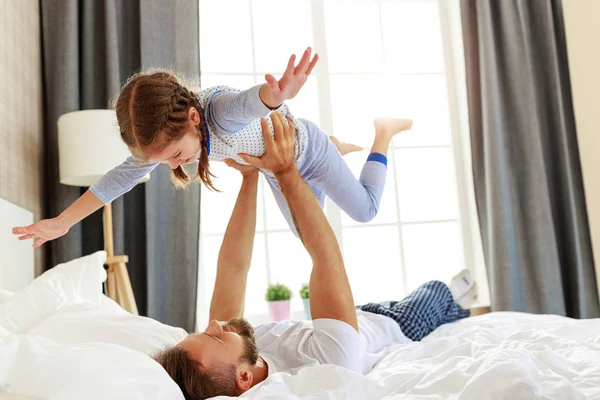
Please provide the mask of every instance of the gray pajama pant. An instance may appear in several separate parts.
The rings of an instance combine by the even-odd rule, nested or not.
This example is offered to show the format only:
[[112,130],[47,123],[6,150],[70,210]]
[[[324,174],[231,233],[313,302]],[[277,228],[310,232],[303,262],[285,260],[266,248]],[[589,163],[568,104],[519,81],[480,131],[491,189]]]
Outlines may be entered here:
[[[387,167],[387,158],[381,154],[375,153],[370,154],[363,168],[359,179],[357,180],[326,133],[314,123],[305,119],[301,119],[307,128],[309,136],[308,146],[298,164],[299,172],[304,179],[323,208],[326,195],[353,219],[359,222],[367,222],[373,219],[377,214],[385,183]],[[265,175],[278,205],[292,231],[298,236],[286,201],[275,178]]]

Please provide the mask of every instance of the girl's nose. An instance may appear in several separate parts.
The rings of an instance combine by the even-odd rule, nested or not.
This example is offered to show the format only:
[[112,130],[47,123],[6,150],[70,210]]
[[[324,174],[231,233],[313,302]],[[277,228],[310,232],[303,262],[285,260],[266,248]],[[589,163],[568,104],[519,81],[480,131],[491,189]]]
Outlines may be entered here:
[[168,162],[171,168],[171,169],[175,169],[181,165],[182,161],[177,159],[178,160],[169,160],[169,162]]

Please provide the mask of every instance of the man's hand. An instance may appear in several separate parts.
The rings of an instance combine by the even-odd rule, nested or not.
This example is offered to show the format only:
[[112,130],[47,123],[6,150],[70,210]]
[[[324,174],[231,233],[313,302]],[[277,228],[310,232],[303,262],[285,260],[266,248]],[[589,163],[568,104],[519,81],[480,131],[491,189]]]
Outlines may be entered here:
[[267,84],[261,87],[260,94],[261,100],[269,107],[273,109],[281,105],[284,101],[292,99],[296,96],[307,80],[318,60],[318,54],[311,59],[311,49],[309,46],[305,51],[297,67],[295,64],[296,55],[292,55],[289,60],[287,67],[283,75],[278,81],[273,75],[269,74],[265,75]]
[[247,177],[258,174],[258,169],[255,167],[251,165],[243,165],[238,163],[231,159],[225,159],[224,162],[226,165],[239,171],[242,175],[242,176]]
[[295,150],[295,141],[296,129],[291,119],[285,120],[281,114],[277,112],[272,112],[271,117],[274,133],[272,133],[270,128],[266,119],[262,117],[261,122],[266,150],[264,155],[260,157],[255,157],[244,154],[238,154],[243,160],[252,166],[270,171],[276,175],[289,169],[294,166]]

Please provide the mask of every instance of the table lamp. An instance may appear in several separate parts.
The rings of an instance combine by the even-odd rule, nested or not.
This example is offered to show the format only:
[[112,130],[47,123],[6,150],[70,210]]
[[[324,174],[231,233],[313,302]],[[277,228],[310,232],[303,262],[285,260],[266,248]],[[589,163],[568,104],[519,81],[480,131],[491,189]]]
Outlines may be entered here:
[[[59,160],[60,182],[65,185],[83,187],[89,187],[100,177],[123,162],[130,154],[128,147],[121,141],[115,110],[83,110],[67,113],[59,117],[58,122]],[[103,223],[104,241],[107,258],[106,262],[107,272],[106,291],[108,296],[132,314],[138,314],[137,308],[126,264],[129,258],[125,255],[115,256],[114,251],[112,214],[111,204],[106,204],[103,211]],[[148,182],[150,175],[146,175],[139,183]]]

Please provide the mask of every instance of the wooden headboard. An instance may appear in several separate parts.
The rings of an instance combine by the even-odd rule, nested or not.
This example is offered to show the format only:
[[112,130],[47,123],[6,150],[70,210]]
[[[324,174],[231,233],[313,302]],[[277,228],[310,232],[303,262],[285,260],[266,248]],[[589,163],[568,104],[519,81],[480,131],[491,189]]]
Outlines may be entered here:
[[5,200],[0,199],[0,290],[17,291],[23,288],[34,279],[35,268],[34,263],[34,253],[31,240],[24,241],[20,241],[11,232],[12,227],[28,225],[33,223],[33,213],[15,205]]

